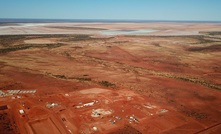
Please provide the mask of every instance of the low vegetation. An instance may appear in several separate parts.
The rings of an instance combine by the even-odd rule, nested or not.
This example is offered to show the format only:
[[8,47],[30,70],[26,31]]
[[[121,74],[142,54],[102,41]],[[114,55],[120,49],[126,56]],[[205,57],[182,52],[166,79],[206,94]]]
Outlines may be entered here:
[[24,44],[13,46],[2,48],[0,49],[0,53],[6,53],[14,51],[23,50],[31,48],[46,48],[50,49],[58,47],[65,45],[65,44],[58,43],[56,44]]
[[194,111],[186,110],[181,111],[187,116],[190,117],[192,117],[197,120],[201,120],[209,117],[208,116],[208,115],[204,113]]
[[221,51],[221,45],[210,45],[212,46],[200,47],[191,47],[186,50],[196,52],[198,51],[209,52],[216,52]]
[[213,36],[216,35],[221,35],[221,31],[212,31],[208,32],[199,32],[200,34],[213,35]]
[[99,84],[106,87],[115,87],[116,85],[107,81],[100,81]]

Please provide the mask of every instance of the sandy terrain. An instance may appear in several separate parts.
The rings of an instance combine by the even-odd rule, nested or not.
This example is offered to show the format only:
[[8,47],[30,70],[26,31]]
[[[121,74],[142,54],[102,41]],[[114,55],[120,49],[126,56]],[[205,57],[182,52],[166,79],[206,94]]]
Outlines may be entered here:
[[24,34],[91,34],[102,35],[102,31],[111,30],[154,30],[156,31],[148,33],[144,33],[144,35],[198,35],[200,30],[201,31],[220,31],[221,29],[221,24],[219,23],[175,23],[170,22],[170,23],[163,22],[159,23],[160,22],[156,23],[35,23],[29,24],[31,23],[25,23],[11,24],[8,26],[0,26],[0,35]]
[[[112,134],[129,133],[141,133],[145,134],[152,133],[160,133],[169,134],[178,133],[217,134],[221,133],[221,58],[221,31],[220,24],[184,24],[180,23],[118,24],[111,24],[107,23],[101,24],[82,24],[78,23],[70,24],[44,24],[38,25],[32,24],[16,27],[8,26],[0,27],[0,33],[5,35],[0,35],[0,133],[9,134],[42,134],[51,132],[57,134],[68,134],[82,133],[89,134],[94,133],[101,134],[108,133]],[[124,30],[144,29],[161,29],[148,35],[101,35],[100,31],[107,29]],[[21,35],[6,35],[8,34],[23,34]],[[78,33],[76,34],[66,34],[68,33]]]

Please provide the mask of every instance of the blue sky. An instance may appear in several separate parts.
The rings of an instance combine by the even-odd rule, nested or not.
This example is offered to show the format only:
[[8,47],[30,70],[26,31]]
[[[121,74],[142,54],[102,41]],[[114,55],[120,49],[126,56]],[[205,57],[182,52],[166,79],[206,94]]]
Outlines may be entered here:
[[52,19],[101,19],[140,20],[190,20],[221,21],[221,0],[0,0],[0,18],[29,18]]

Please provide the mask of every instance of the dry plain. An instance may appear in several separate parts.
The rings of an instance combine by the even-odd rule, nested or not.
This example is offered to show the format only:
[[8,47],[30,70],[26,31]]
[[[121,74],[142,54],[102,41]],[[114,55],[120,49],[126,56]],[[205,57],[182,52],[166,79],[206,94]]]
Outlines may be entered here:
[[7,134],[46,134],[50,132],[55,134],[64,133],[80,133],[84,134],[97,133],[109,133],[113,134],[130,133],[134,134],[163,133],[167,134],[176,133],[217,133],[221,133],[221,58],[221,23],[170,23],[56,23],[0,25],[0,133]]

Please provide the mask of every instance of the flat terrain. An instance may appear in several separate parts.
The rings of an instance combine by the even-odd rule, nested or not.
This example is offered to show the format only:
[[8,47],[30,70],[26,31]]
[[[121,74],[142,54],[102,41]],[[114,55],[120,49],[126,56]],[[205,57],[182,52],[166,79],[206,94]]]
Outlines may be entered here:
[[[98,23],[18,23],[0,24],[0,35],[18,35],[24,34],[22,35],[29,34],[75,34],[100,35],[104,33],[112,33],[116,30],[119,31],[123,31],[123,33],[130,33],[131,31],[138,30],[135,34],[156,35],[197,35],[200,33],[198,32],[207,31],[220,31],[221,27],[221,23],[187,23],[165,22],[160,22],[138,23],[100,23],[96,22]],[[153,31],[149,33],[144,31]]]
[[[162,133],[166,134],[177,133],[206,133],[217,134],[221,133],[221,35],[221,26],[219,23],[215,24],[159,23],[141,24],[111,24],[107,23],[101,24],[94,23],[78,24],[64,24],[27,25],[22,27],[13,25],[4,26],[0,26],[0,124],[0,133],[7,134],[46,134],[50,133],[59,134],[71,133],[72,134],[79,133],[86,134],[95,133],[99,134],[108,133],[112,134],[131,133],[135,134],[144,133]],[[127,30],[153,29],[157,31],[144,34],[106,35],[101,34],[103,30]]]

